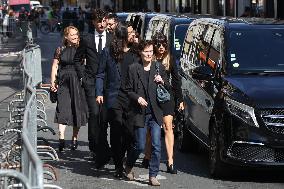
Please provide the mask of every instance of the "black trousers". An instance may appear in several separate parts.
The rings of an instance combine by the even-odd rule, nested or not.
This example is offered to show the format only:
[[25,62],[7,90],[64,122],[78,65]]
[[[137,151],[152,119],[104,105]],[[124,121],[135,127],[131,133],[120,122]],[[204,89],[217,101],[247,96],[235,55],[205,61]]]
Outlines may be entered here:
[[88,126],[88,133],[89,149],[90,151],[95,152],[95,138],[97,127],[98,126],[97,121],[99,110],[98,104],[96,102],[96,97],[94,96],[85,96],[88,98],[86,98],[88,106],[89,113]]
[[108,125],[106,121],[106,109],[103,107],[98,105],[96,101],[96,97],[94,96],[87,96],[87,101],[89,110],[88,129],[88,133],[89,147],[90,151],[94,152],[96,155],[98,159],[103,159],[110,156],[110,152],[109,145],[107,139],[107,131]]
[[115,106],[115,108],[108,109],[108,115],[112,115],[108,118],[110,125],[110,141],[112,154],[115,166],[115,169],[122,169],[123,167],[123,158],[125,157],[125,153],[128,152],[133,142],[128,129],[127,122],[127,107],[125,107],[121,104],[119,104]]

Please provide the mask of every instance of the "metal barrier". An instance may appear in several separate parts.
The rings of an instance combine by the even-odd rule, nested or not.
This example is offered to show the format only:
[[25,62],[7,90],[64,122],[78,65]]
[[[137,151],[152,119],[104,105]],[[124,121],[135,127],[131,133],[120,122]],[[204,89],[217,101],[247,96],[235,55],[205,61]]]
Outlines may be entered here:
[[9,17],[5,22],[5,18],[1,23],[0,21],[0,32],[4,35],[2,36],[12,37],[19,36],[17,35],[22,34],[22,36],[26,36],[28,28],[29,22],[27,21],[20,21],[14,17]]
[[[22,67],[23,73],[23,82],[24,90],[18,94],[19,99],[12,100],[14,103],[19,102],[19,106],[13,107],[9,107],[11,111],[16,111],[18,117],[13,120],[10,116],[10,121],[19,124],[8,131],[7,129],[6,132],[11,131],[16,132],[21,134],[20,142],[19,146],[14,147],[21,151],[20,166],[15,165],[15,168],[21,171],[21,172],[14,170],[0,170],[0,188],[2,189],[3,184],[4,189],[13,188],[35,189],[52,188],[61,189],[58,186],[44,183],[44,174],[48,174],[57,180],[57,176],[55,172],[44,171],[44,167],[48,167],[47,164],[43,164],[39,156],[39,154],[45,153],[50,156],[52,160],[58,160],[58,156],[54,149],[49,146],[37,146],[37,133],[39,130],[46,129],[54,132],[52,129],[48,128],[46,123],[44,119],[46,119],[44,104],[37,99],[38,93],[45,93],[42,91],[37,89],[37,86],[42,82],[41,57],[40,46],[30,43],[33,41],[29,39],[29,43],[23,51]],[[39,128],[39,122],[45,123],[43,127]],[[45,151],[37,152],[42,149],[48,150],[51,152],[43,152]]]

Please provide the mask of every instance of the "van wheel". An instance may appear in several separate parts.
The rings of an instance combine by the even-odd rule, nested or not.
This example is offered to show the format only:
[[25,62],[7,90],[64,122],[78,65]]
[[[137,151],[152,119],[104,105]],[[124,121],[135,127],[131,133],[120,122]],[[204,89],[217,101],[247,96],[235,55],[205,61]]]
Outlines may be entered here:
[[197,152],[199,148],[199,144],[198,143],[193,137],[191,133],[184,127],[183,126],[182,132],[180,132],[177,138],[177,142],[178,150],[183,153],[190,152]]
[[217,131],[215,126],[212,126],[210,130],[209,139],[210,139],[209,156],[209,165],[210,173],[212,177],[217,178],[224,176],[225,168],[224,164],[221,160],[220,155],[219,144]]

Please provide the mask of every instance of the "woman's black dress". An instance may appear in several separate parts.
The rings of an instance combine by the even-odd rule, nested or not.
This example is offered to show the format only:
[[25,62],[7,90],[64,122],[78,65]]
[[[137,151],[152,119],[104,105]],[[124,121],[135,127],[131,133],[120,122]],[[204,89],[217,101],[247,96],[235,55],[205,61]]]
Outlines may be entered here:
[[178,104],[183,101],[181,86],[181,80],[180,76],[178,72],[177,66],[175,63],[171,63],[173,64],[170,64],[169,70],[166,70],[167,75],[169,80],[171,84],[171,89],[169,89],[170,95],[171,93],[171,97],[170,101],[160,104],[161,108],[163,111],[163,116],[171,115],[173,116],[175,115],[175,111],[176,105],[180,105]]
[[69,46],[71,47],[61,47],[56,50],[54,58],[59,60],[57,79],[58,81],[58,93],[57,91],[58,97],[54,123],[61,124],[78,127],[86,125],[88,120],[88,109],[84,91],[80,83],[75,67],[73,60],[76,51],[75,47]]

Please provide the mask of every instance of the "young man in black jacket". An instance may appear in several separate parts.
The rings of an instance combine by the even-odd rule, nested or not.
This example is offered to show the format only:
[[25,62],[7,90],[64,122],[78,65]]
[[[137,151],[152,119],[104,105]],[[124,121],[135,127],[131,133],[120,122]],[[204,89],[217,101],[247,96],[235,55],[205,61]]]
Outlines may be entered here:
[[[100,119],[100,111],[101,109],[96,102],[96,89],[95,85],[96,81],[96,76],[99,63],[102,56],[100,55],[104,47],[109,47],[112,39],[112,34],[106,33],[106,19],[107,13],[100,9],[93,10],[92,19],[95,28],[94,33],[89,33],[81,38],[80,43],[75,55],[74,60],[79,77],[85,90],[88,106],[89,111],[88,130],[89,150],[90,148],[91,153],[95,159],[97,168],[101,167],[109,161],[110,157],[109,151],[109,147],[107,141],[107,135],[106,128],[104,124],[104,121]],[[84,58],[86,62],[85,66],[82,66],[82,62],[84,62]]]

